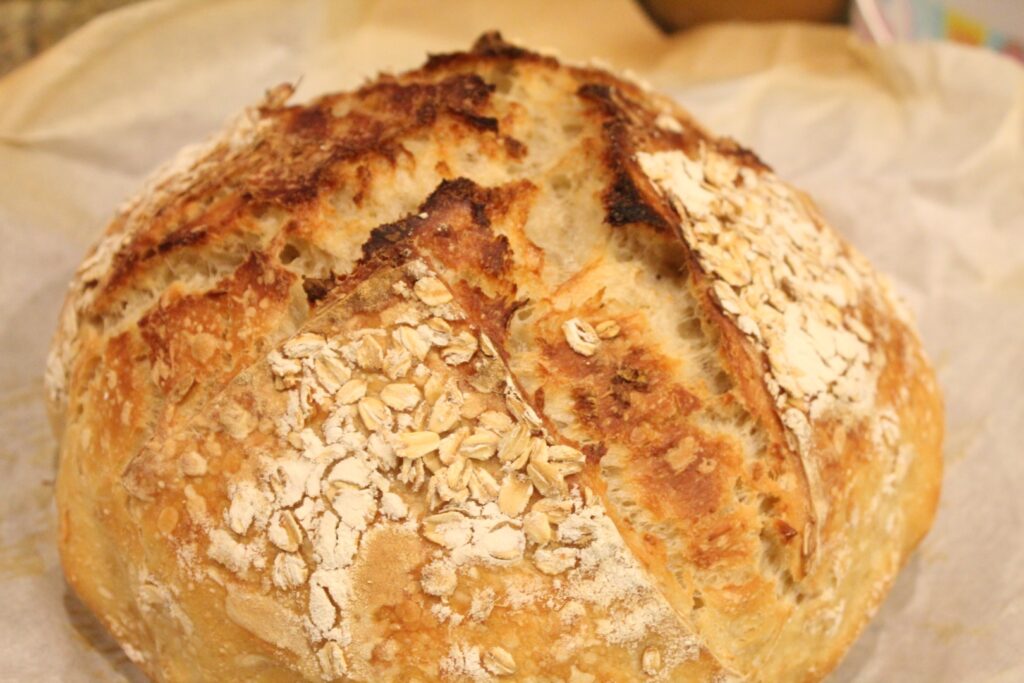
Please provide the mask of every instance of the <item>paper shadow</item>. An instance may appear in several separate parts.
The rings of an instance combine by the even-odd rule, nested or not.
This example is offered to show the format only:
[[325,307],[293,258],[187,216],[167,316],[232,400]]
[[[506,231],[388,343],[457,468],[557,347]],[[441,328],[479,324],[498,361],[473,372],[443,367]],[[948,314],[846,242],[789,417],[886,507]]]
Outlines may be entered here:
[[70,624],[83,641],[94,651],[101,655],[108,663],[112,671],[119,675],[125,683],[147,683],[148,679],[127,657],[121,648],[107,630],[84,604],[78,598],[66,583],[63,604]]
[[863,669],[875,656],[879,641],[884,635],[886,630],[895,626],[899,615],[910,603],[916,590],[917,582],[921,569],[920,553],[914,553],[900,572],[894,585],[878,612],[861,634],[838,668],[827,679],[827,683],[856,683],[867,679],[862,676]]

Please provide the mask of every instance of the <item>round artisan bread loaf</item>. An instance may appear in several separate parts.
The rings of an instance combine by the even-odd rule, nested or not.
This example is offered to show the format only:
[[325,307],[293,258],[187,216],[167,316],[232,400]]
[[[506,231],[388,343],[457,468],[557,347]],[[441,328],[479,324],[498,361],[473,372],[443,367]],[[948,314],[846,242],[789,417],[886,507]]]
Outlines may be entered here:
[[833,668],[864,626],[933,518],[940,483],[943,418],[937,386],[912,325],[872,267],[825,223],[807,198],[778,179],[753,153],[705,131],[670,100],[596,68],[563,65],[489,35],[467,52],[432,56],[422,68],[302,105],[287,104],[292,89],[280,86],[209,145],[185,153],[119,213],[73,279],[48,367],[46,387],[61,445],[57,495],[62,559],[69,583],[140,667],[159,681],[726,681],[814,681]]

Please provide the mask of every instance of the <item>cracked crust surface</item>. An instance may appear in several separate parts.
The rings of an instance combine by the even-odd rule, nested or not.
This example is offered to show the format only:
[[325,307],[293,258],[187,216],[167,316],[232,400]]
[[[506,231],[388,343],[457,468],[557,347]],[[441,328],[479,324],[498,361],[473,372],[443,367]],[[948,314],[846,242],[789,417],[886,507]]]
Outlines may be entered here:
[[62,453],[57,487],[62,558],[69,581],[132,657],[155,680],[219,679],[288,680],[819,680],[836,664],[883,598],[900,566],[932,522],[941,473],[942,409],[935,381],[914,331],[882,278],[822,220],[809,200],[779,180],[753,153],[705,131],[673,103],[602,70],[564,65],[488,35],[467,52],[432,56],[422,68],[302,105],[288,105],[289,87],[279,87],[214,141],[184,154],[118,214],[72,282],[48,368],[47,386]]

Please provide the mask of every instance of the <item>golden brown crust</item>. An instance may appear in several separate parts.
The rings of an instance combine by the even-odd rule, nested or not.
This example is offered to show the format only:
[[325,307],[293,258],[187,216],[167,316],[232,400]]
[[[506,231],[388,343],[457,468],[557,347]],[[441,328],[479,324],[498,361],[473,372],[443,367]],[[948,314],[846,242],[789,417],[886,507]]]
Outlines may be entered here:
[[[47,371],[51,408],[62,442],[58,494],[62,556],[69,582],[146,672],[158,681],[210,678],[401,680],[553,677],[557,680],[818,680],[834,667],[878,604],[934,514],[941,472],[942,411],[935,380],[912,329],[882,280],[821,220],[810,201],[779,181],[752,153],[707,133],[671,102],[599,69],[564,66],[488,34],[468,52],[432,56],[423,68],[303,105],[288,105],[289,87],[277,89],[219,138],[157,179],[116,218],[72,285]],[[389,455],[365,445],[381,425],[341,400],[341,379],[357,379],[395,406],[381,438],[396,449],[401,432],[426,425],[427,378],[436,374],[481,405],[465,410],[466,434],[520,425],[548,443],[515,467],[496,453],[458,462]],[[289,501],[272,468],[302,457],[323,468]],[[531,500],[569,506],[553,517],[498,505],[491,481]],[[342,460],[350,472],[375,472],[353,493],[329,477]],[[454,543],[448,534],[491,539],[496,557]],[[351,534],[351,558],[325,552],[343,527]],[[426,345],[409,331],[440,318]],[[395,368],[358,356],[380,352]]]

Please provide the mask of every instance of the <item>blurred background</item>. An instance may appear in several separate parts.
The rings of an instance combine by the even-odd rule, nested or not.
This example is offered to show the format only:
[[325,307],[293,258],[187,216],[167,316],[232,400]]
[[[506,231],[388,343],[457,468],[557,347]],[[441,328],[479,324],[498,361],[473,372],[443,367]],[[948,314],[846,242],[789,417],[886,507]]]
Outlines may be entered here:
[[[863,39],[884,44],[904,40],[942,39],[986,47],[1004,53],[1024,62],[1024,0],[822,0],[637,0],[662,31],[673,32],[708,23],[724,21],[805,21],[849,24]],[[100,13],[141,0],[0,0],[0,75],[6,73]]]

